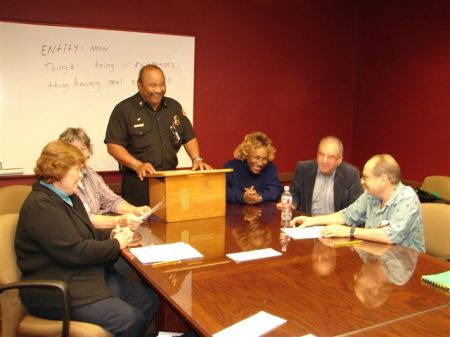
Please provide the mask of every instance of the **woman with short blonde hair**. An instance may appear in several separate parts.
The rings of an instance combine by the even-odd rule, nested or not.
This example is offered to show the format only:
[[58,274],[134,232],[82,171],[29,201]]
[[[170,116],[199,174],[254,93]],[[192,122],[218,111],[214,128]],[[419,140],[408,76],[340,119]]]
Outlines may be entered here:
[[226,168],[232,168],[233,172],[227,173],[227,187],[226,194],[228,202],[244,204],[255,204],[267,201],[275,201],[279,199],[282,191],[282,186],[278,178],[277,170],[275,164],[271,161],[275,158],[276,149],[272,144],[272,140],[262,132],[256,131],[245,136],[243,140],[234,151],[234,155],[235,159],[229,161],[223,166]]

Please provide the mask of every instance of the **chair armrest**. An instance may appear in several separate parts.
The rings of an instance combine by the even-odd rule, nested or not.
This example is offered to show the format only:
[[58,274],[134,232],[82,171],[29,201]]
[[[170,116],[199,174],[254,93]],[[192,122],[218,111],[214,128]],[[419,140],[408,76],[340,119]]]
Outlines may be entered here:
[[60,293],[62,301],[62,315],[63,313],[62,337],[66,337],[68,336],[70,321],[70,298],[68,292],[68,288],[66,283],[62,281],[45,279],[39,279],[35,280],[23,280],[16,282],[0,285],[0,294],[4,291],[12,289],[29,288],[38,288],[57,289]]

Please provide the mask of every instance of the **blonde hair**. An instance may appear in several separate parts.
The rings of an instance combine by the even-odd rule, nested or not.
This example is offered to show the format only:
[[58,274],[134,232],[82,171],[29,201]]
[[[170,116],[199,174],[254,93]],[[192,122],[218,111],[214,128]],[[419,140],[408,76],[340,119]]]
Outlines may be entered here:
[[48,183],[52,183],[56,181],[60,181],[64,176],[73,166],[77,165],[81,166],[85,164],[85,157],[78,148],[68,143],[57,140],[58,141],[53,141],[46,145],[42,151],[40,156],[37,161],[34,171],[38,179],[43,180]]
[[245,135],[244,139],[233,152],[235,158],[241,160],[246,160],[251,154],[253,150],[257,148],[262,147],[266,148],[268,153],[268,160],[271,161],[275,158],[276,148],[272,144],[272,140],[266,135],[259,131],[258,131]]

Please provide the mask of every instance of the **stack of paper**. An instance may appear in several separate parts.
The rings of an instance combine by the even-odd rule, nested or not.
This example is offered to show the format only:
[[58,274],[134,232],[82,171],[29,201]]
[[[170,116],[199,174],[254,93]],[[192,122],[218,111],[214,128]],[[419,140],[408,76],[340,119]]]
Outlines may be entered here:
[[256,314],[237,323],[221,331],[214,334],[213,337],[235,337],[237,336],[254,337],[260,336],[282,324],[286,323],[286,320],[276,316],[270,314],[263,311],[261,311]]
[[190,245],[186,243],[180,242],[167,244],[153,245],[144,247],[132,248],[131,247],[130,252],[138,258],[140,262],[145,264],[158,262],[163,261],[174,261],[190,259],[201,258],[204,256]]
[[281,253],[271,248],[266,248],[268,249],[262,249],[244,252],[227,254],[225,255],[236,262],[240,262],[270,257],[283,255]]
[[305,239],[318,238],[321,236],[320,233],[323,228],[323,226],[313,226],[309,227],[306,227],[302,228],[298,227],[294,228],[282,228],[282,231],[294,239]]

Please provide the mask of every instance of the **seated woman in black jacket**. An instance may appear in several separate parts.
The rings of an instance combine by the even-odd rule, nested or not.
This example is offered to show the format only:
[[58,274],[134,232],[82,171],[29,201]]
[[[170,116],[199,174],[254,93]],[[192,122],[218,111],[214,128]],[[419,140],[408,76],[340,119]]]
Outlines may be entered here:
[[[143,336],[149,322],[153,317],[157,309],[158,297],[152,290],[125,277],[114,270],[113,264],[117,259],[121,249],[127,247],[127,236],[125,232],[117,232],[109,230],[99,230],[94,228],[82,203],[75,193],[82,175],[80,171],[85,162],[85,157],[75,146],[59,141],[55,141],[48,144],[43,150],[36,164],[35,173],[38,179],[22,207],[15,239],[17,262],[24,280],[41,279],[56,279],[64,281],[68,284],[71,300],[71,319],[79,321],[89,322],[101,326],[115,336]],[[22,301],[30,314],[49,319],[61,319],[61,305],[57,294],[51,290],[23,289],[21,293]]]

